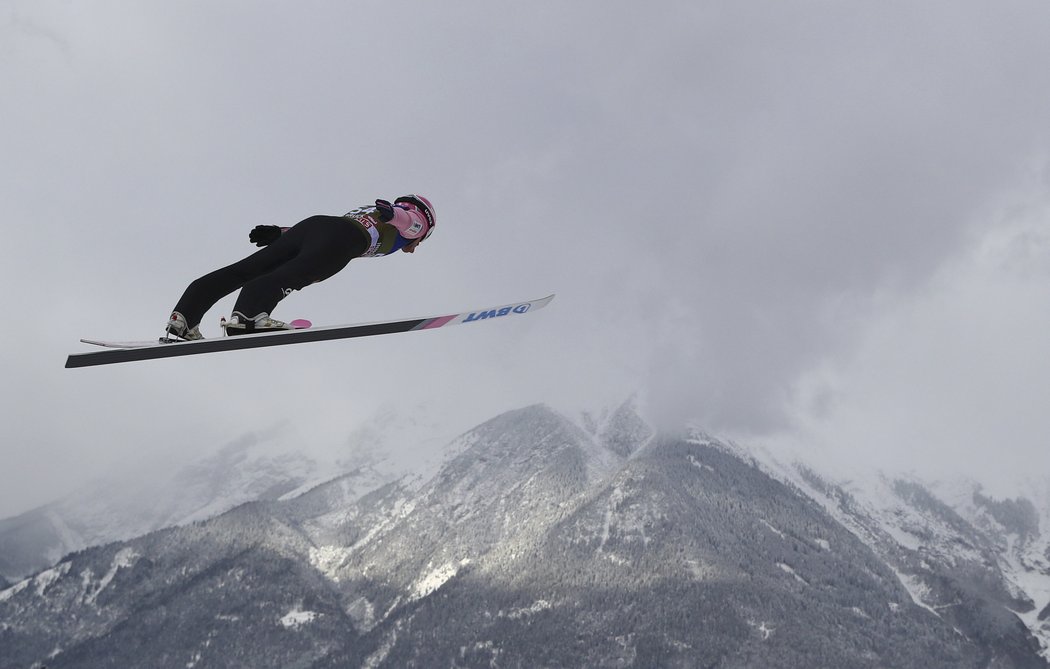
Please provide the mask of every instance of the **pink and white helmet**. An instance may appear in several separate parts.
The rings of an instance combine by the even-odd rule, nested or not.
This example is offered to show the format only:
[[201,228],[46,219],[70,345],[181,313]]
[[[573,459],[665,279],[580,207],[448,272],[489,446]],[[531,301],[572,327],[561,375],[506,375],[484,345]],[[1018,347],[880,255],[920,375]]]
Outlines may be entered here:
[[394,204],[406,203],[420,210],[424,215],[428,223],[426,231],[423,236],[423,239],[428,238],[432,233],[436,225],[436,215],[433,206],[429,200],[423,196],[419,195],[410,194],[401,196],[395,199]]

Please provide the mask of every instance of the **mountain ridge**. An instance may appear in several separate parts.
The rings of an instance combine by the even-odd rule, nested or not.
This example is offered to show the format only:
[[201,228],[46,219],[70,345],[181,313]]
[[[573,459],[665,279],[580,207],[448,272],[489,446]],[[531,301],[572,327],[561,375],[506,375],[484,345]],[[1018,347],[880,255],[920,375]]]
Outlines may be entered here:
[[[154,666],[612,666],[827,666],[1046,667],[1045,644],[1034,600],[1000,562],[1013,546],[1005,538],[1024,536],[1030,549],[1043,537],[1026,504],[971,496],[974,512],[959,513],[918,482],[883,480],[876,498],[794,463],[692,430],[671,434],[650,429],[630,402],[598,420],[573,421],[542,404],[498,415],[457,438],[433,475],[380,480],[361,468],[290,498],[249,502],[213,518],[70,554],[57,565],[0,592],[0,648],[0,666],[119,666],[149,657]],[[982,533],[977,520],[1014,534]]]

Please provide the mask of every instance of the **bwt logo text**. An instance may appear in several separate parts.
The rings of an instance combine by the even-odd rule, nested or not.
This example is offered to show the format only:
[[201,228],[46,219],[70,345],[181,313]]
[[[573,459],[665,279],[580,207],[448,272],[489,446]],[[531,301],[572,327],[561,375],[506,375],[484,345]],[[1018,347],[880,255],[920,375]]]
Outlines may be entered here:
[[464,319],[463,323],[476,321],[484,319],[506,316],[512,313],[517,314],[523,314],[527,312],[531,305],[528,303],[515,306],[509,306],[498,309],[480,312],[471,313]]

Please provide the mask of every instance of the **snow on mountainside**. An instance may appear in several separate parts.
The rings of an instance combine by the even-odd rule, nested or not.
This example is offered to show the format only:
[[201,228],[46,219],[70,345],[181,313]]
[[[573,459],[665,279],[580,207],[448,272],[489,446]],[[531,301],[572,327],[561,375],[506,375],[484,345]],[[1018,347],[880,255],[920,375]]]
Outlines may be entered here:
[[71,496],[0,522],[0,576],[9,582],[51,566],[72,551],[138,536],[152,531],[215,517],[245,502],[294,498],[337,478],[345,496],[350,500],[406,475],[428,476],[437,469],[453,436],[466,428],[441,419],[442,413],[437,406],[416,407],[409,415],[397,415],[389,408],[382,409],[355,429],[334,452],[315,453],[280,430],[266,437],[250,433],[224,447],[216,453],[167,474],[129,480],[125,477],[101,482]]
[[272,452],[253,435],[247,435],[211,456],[177,470],[170,475],[133,481],[117,479],[102,482],[59,501],[0,522],[0,573],[9,578],[18,577],[49,566],[71,551],[141,535],[154,530],[212,517],[246,501],[278,498],[304,486],[315,485],[340,472],[298,452]]
[[[637,666],[1047,667],[1046,498],[1035,488],[1012,500],[994,500],[972,485],[928,486],[914,479],[861,472],[849,478],[818,463],[715,439],[695,430],[682,435],[655,434],[632,403],[575,422],[541,404],[499,415],[450,441],[411,475],[393,479],[357,452],[358,467],[321,485],[238,507],[215,518],[78,553],[0,593],[0,669],[48,664],[71,667],[150,666],[166,667]],[[377,443],[380,428],[361,444]],[[389,417],[379,425],[403,425]]]
[[[1039,641],[1042,656],[1050,661],[1050,476],[1018,484],[1015,499],[996,500],[984,494],[979,483],[966,480],[927,482],[912,475],[897,475],[811,458],[803,462],[804,454],[787,454],[766,448],[729,443],[721,447],[747,459],[773,477],[797,487],[872,548],[896,570],[901,581],[917,604],[965,629],[968,607],[980,606],[979,599],[989,600],[1000,606],[1000,619],[1006,624],[1011,616],[1018,617]],[[716,443],[697,429],[692,438],[703,443]]]

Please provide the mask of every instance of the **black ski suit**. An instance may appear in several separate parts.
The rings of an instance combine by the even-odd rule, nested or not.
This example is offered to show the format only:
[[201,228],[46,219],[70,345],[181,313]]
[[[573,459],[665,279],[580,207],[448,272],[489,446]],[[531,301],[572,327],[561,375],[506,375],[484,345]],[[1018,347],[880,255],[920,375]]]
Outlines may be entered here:
[[295,291],[328,278],[342,270],[349,262],[367,251],[371,240],[367,232],[345,216],[318,215],[307,218],[285,231],[274,242],[240,261],[198,278],[189,285],[174,309],[184,316],[190,328],[199,324],[205,314],[217,301],[236,290],[241,289],[233,309],[251,320],[263,313],[271,314],[280,300]]

